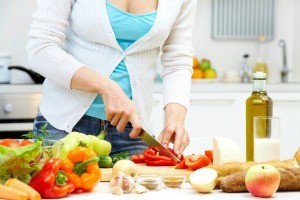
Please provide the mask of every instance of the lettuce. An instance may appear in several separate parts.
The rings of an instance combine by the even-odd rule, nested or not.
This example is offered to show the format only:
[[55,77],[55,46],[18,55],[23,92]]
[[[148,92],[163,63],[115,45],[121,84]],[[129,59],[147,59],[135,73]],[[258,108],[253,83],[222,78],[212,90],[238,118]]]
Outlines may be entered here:
[[42,142],[38,140],[36,142],[30,145],[25,146],[21,147],[13,148],[0,145],[0,183],[4,184],[6,180],[10,178],[16,178],[26,183],[30,181],[32,175],[39,170],[40,167],[38,163],[34,163],[35,161],[39,156],[42,151],[42,150],[41,146]]

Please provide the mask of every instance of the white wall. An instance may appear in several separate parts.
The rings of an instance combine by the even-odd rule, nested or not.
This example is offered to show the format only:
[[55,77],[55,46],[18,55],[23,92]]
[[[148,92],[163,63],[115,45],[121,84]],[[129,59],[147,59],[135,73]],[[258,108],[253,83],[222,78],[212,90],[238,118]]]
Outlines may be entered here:
[[[250,64],[254,66],[256,55],[256,46],[254,41],[232,41],[213,40],[211,37],[211,0],[198,0],[194,32],[194,43],[196,56],[201,59],[205,57],[211,60],[213,65],[217,70],[220,77],[224,71],[231,70],[238,70],[240,65],[241,60],[243,53],[250,53]],[[278,42],[281,38],[285,39],[287,43],[288,59],[288,67],[294,69],[290,77],[292,79],[300,81],[300,57],[298,52],[300,52],[300,39],[298,35],[300,35],[300,21],[295,19],[300,19],[300,0],[277,0],[277,13],[276,36],[274,40],[268,43],[268,60],[270,75],[270,81],[275,82],[280,80],[279,72],[282,66],[282,59],[281,50],[278,46]],[[36,4],[36,0],[0,0],[0,51],[9,51],[12,55],[12,65],[23,65],[29,68],[25,51],[25,46],[27,39],[27,33],[32,19],[31,15],[35,8]],[[29,82],[30,78],[22,72],[14,71],[12,82]]]
[[[36,6],[36,0],[0,0],[0,51],[9,52],[12,56],[11,65],[21,65],[29,68],[28,64],[25,50],[25,46],[27,41],[27,34],[32,20],[31,16]],[[12,72],[12,83],[21,82],[32,82],[29,76],[23,72],[14,70]]]
[[[212,4],[211,0],[198,0],[197,11],[194,32],[194,45],[196,49],[195,55],[202,60],[203,57],[210,59],[213,65],[217,70],[221,77],[222,73],[227,70],[238,70],[243,54],[248,53],[250,54],[250,62],[252,66],[255,64],[257,54],[256,49],[256,42],[252,41],[232,40],[213,40],[211,37],[211,18],[212,14],[211,9]],[[298,36],[300,33],[299,21],[300,17],[299,0],[277,0],[276,11],[277,14],[276,35],[274,40],[267,43],[268,48],[268,65],[270,73],[270,82],[275,82],[280,80],[280,70],[282,66],[282,57],[281,50],[278,46],[278,41],[281,39],[285,39],[287,44],[288,62],[288,67],[294,69],[293,72],[294,79],[300,81],[299,69],[300,69],[300,58],[296,56],[296,51],[299,53],[299,48],[300,39],[296,35],[296,28]],[[299,74],[296,76],[296,72]]]

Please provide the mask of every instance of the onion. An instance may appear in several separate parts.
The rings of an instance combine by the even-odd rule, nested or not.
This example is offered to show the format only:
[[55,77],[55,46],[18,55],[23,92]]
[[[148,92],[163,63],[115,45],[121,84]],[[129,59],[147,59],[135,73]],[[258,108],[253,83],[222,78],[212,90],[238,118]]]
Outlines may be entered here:
[[132,177],[135,177],[137,174],[138,168],[136,164],[133,161],[129,160],[120,160],[116,162],[113,167],[112,172],[113,177],[119,176],[118,175],[119,172],[123,172],[123,173],[128,175]]

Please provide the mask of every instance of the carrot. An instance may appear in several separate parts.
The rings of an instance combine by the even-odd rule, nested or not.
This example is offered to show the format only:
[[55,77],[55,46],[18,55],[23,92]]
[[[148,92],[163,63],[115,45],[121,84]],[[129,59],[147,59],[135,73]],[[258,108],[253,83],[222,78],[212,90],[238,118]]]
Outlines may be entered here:
[[39,200],[41,199],[41,195],[34,189],[28,185],[24,183],[17,179],[8,179],[5,184],[5,186],[7,186],[24,192],[28,194],[28,198],[31,200]]
[[28,194],[19,190],[0,184],[0,198],[12,200],[28,200]]

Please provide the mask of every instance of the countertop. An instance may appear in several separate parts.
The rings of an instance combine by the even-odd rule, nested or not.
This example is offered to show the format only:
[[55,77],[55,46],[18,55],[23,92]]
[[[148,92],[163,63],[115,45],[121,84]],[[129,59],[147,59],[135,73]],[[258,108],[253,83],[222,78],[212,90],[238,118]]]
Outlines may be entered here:
[[[92,192],[88,193],[72,194],[67,197],[61,199],[75,200],[88,199],[88,200],[111,199],[125,199],[123,200],[140,199],[144,200],[149,199],[150,200],[159,199],[178,199],[197,200],[201,199],[210,200],[217,200],[215,199],[224,200],[230,200],[255,199],[250,193],[225,193],[220,190],[215,190],[210,193],[206,194],[197,193],[190,185],[187,181],[180,189],[167,189],[163,187],[157,191],[151,191],[141,194],[125,194],[120,196],[112,195],[109,191],[109,182],[100,182]],[[300,199],[300,192],[276,192],[271,199],[275,199],[290,200]]]
[[[232,83],[224,83],[216,81],[212,81],[202,80],[197,81],[193,80],[192,82],[191,91],[196,93],[197,92],[224,92],[244,92],[248,93],[252,91],[252,84]],[[8,93],[19,92],[38,92],[36,93],[42,92],[42,84],[0,84],[0,93],[5,93],[10,92]],[[267,92],[300,92],[300,82],[293,83],[267,83],[266,88]],[[162,92],[162,82],[155,82],[153,90],[154,93],[158,93]]]

